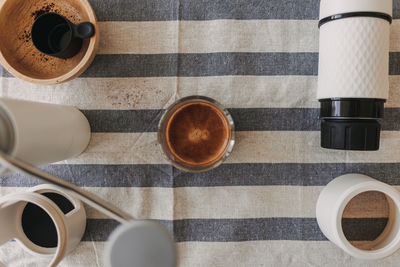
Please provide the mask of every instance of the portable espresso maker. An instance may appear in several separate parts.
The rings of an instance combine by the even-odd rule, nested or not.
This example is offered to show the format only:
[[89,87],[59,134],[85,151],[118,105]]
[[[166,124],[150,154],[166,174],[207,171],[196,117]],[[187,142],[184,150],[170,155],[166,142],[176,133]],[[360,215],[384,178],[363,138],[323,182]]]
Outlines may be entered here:
[[319,25],[320,33],[318,92],[317,97],[320,102],[321,134],[321,144],[322,148],[349,150],[379,150],[381,126],[379,120],[383,118],[384,112],[384,103],[388,97],[389,87],[389,41],[390,27],[392,20],[392,0],[321,0]]

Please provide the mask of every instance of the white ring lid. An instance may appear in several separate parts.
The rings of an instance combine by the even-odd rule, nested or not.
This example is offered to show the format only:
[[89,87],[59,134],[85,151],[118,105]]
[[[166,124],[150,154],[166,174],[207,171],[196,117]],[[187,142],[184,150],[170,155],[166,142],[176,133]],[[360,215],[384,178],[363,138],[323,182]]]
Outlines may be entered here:
[[356,12],[375,12],[384,13],[392,16],[392,0],[321,0],[320,5],[320,19],[322,19],[334,15],[343,13]]
[[0,246],[4,244],[14,238],[18,236],[18,228],[16,223],[17,219],[17,212],[20,207],[23,203],[16,201],[17,202],[12,202],[6,201],[1,198],[0,201],[0,226],[1,224],[0,231]]
[[[37,193],[30,192],[18,193],[3,196],[0,200],[0,245],[5,243],[14,238],[22,244],[24,248],[36,255],[43,255],[33,250],[32,244],[35,246],[25,235],[21,226],[18,222],[20,216],[23,208],[25,207],[26,203],[32,203],[38,206],[45,211],[51,218],[56,228],[58,241],[57,247],[52,260],[49,266],[57,266],[64,256],[67,248],[67,230],[63,219],[61,216],[61,211],[56,204],[46,197]],[[37,248],[43,249],[41,246]]]
[[[24,192],[22,193],[16,193],[7,195],[0,198],[0,245],[14,238],[21,240],[28,240],[22,230],[21,225],[22,224],[18,222],[21,218],[23,209],[27,203],[31,203],[36,205],[47,212],[54,210],[55,204],[49,199],[41,195],[31,192]],[[49,216],[53,216],[50,213]]]

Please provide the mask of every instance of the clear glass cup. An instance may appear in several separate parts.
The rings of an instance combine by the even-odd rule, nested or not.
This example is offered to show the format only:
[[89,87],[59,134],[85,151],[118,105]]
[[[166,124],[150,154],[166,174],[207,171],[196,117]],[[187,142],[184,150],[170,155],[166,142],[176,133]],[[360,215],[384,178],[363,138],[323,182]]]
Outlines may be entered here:
[[231,153],[235,143],[234,121],[228,110],[215,100],[204,96],[198,96],[196,95],[183,98],[175,102],[167,109],[161,118],[158,127],[158,140],[163,152],[172,165],[181,170],[188,172],[201,172],[213,169],[220,165]]

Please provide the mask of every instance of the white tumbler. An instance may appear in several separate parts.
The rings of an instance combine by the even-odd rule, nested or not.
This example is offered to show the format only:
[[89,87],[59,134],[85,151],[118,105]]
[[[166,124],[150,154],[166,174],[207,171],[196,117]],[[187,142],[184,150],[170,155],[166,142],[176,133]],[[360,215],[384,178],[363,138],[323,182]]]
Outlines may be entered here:
[[384,103],[388,97],[389,87],[389,47],[390,27],[392,20],[392,0],[321,0],[320,9],[320,20],[319,24],[320,32],[319,63],[318,92],[317,97],[321,105],[320,116],[321,120],[321,146],[325,148],[349,150],[378,150],[381,126],[378,120],[383,118]]
[[87,146],[91,135],[90,126],[86,118],[77,108],[68,106],[34,102],[3,98],[0,98],[0,149],[6,153],[25,162],[35,166],[64,160],[82,153]]

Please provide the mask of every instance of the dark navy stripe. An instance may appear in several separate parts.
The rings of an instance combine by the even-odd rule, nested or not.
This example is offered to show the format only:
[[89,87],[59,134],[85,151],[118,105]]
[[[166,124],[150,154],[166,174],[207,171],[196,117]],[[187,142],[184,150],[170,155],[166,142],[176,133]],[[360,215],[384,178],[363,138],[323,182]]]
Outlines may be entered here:
[[[236,129],[240,131],[320,131],[319,108],[259,108],[257,109],[251,108],[245,109],[230,109],[235,122]],[[386,108],[384,118],[381,122],[383,130],[390,131],[395,131],[400,130],[400,108]]]
[[[117,0],[113,1],[93,0],[89,0],[93,7],[99,20],[104,21],[156,21],[181,20],[203,20],[226,19],[240,19],[244,20],[263,19],[311,20],[319,20],[319,8],[320,0],[217,0],[219,1],[207,0],[200,1],[192,0],[149,0],[145,1],[135,0]],[[400,0],[393,0],[393,18],[400,18]]]
[[393,19],[399,19],[400,17],[400,0],[393,0]]
[[136,132],[156,132],[160,118],[165,110],[151,110],[147,109],[145,110],[81,110],[88,120],[91,126],[91,132],[119,132],[123,133]]
[[379,237],[379,236],[385,228],[388,222],[388,218],[362,218],[364,219],[356,218],[346,218],[342,220],[342,228],[345,235],[348,240],[357,241],[366,241],[370,240],[370,241],[374,240]]
[[181,20],[203,20],[226,19],[245,19],[249,20],[258,19],[293,19],[297,20],[310,19],[318,19],[319,7],[319,0],[234,0],[220,0],[216,1],[212,0],[204,0],[200,1],[192,0],[148,0],[144,1],[136,0],[116,0],[112,1],[96,0],[89,0],[93,7],[99,20],[104,21],[158,21]]
[[[318,74],[318,53],[201,53],[199,54],[122,54],[97,55],[92,64],[87,71],[83,73],[81,77],[176,77],[228,76],[233,75],[269,76],[288,75],[315,76]],[[400,75],[400,52],[390,52],[390,75]],[[4,77],[11,77],[11,74],[4,70],[0,70],[0,74]]]
[[[201,53],[199,54],[162,54],[140,55],[135,54],[123,55],[116,54],[108,55],[98,55],[87,71],[81,77],[166,77],[170,76],[187,77],[238,75],[272,76],[279,75],[312,75],[314,76],[318,74],[318,53]],[[390,52],[389,59],[389,71],[390,75],[400,75],[400,52]]]
[[[264,240],[290,240],[313,241],[323,241],[327,240],[320,230],[315,218],[258,218],[256,219],[192,219],[168,221],[159,221],[173,233],[176,241],[181,242],[195,241],[200,242],[234,242]],[[346,232],[349,240],[360,241],[365,241],[374,240],[383,230],[387,222],[387,218],[358,218],[356,219],[349,219],[352,222],[348,223],[346,218],[343,223],[346,227]],[[118,225],[116,221],[105,219],[89,219],[83,241],[106,241],[111,233]]]
[[156,77],[161,76],[166,77],[170,76],[189,77],[212,76],[241,75],[317,75],[318,57],[318,53],[203,53],[199,54],[162,54],[140,55],[136,54],[120,55],[98,55],[87,71],[81,77]]
[[[239,186],[324,186],[337,176],[349,173],[359,173],[367,175],[386,183],[393,185],[400,185],[399,175],[400,171],[400,163],[282,163],[276,164],[266,163],[240,163],[236,164],[224,164],[210,172],[193,174],[182,172],[168,165],[150,164],[128,165],[51,165],[40,167],[45,171],[63,178],[79,186],[88,187],[164,187],[168,188],[185,187]],[[11,174],[0,178],[0,186],[7,187],[27,187],[36,185],[41,182],[36,179],[20,174]]]
[[390,52],[389,59],[389,74],[392,75],[400,75],[400,52]]
[[[235,123],[235,127],[236,131],[320,131],[319,109],[315,108],[235,108],[230,110]],[[156,132],[159,120],[165,110],[81,110],[89,120],[91,126],[92,132],[118,132],[122,133],[141,132]],[[396,131],[400,130],[400,108],[387,108],[385,111],[385,117],[382,121],[382,129],[388,131]]]
[[[134,54],[123,54],[97,55],[89,69],[80,76],[83,77],[176,77],[174,76],[185,77],[215,76],[238,75],[255,75],[259,76],[263,75],[267,76],[274,75],[317,75],[318,61],[318,53],[202,53],[200,54],[148,54],[144,55]],[[10,73],[3,71],[3,77],[11,77]]]

